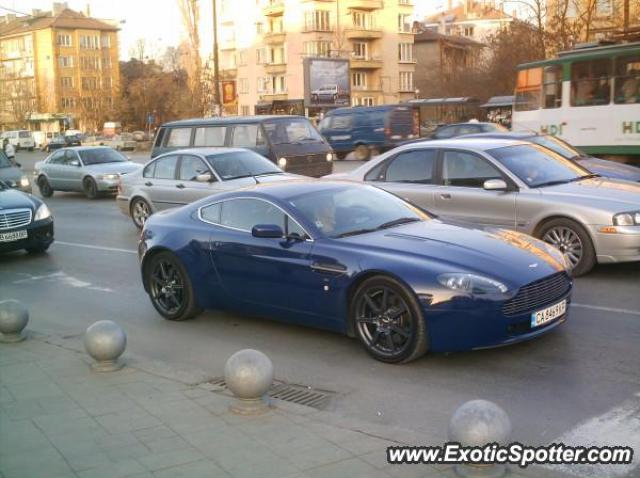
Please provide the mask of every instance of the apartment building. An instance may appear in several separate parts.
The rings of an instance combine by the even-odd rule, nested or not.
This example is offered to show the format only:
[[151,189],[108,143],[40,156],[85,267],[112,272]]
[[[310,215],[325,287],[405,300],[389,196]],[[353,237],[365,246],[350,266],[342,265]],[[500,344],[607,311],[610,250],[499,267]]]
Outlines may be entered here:
[[304,113],[303,100],[305,96],[304,58],[349,58],[351,99],[352,105],[374,105],[404,101],[415,97],[413,78],[415,67],[413,55],[413,0],[306,0],[220,0],[218,22],[221,76],[226,79],[235,79],[237,87],[237,113],[245,115],[268,111]]
[[30,16],[7,15],[0,18],[0,123],[4,129],[16,127],[28,127],[34,131],[53,132],[70,127],[86,130],[97,130],[113,105],[119,85],[118,41],[116,25],[90,17],[89,12],[83,13],[68,9],[66,3],[54,3],[51,11],[34,10]]

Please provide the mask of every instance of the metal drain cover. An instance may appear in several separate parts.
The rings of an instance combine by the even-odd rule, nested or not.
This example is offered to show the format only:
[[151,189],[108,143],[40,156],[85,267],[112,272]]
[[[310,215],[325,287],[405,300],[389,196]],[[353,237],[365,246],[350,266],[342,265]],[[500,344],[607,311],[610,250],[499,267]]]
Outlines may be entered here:
[[[297,384],[292,384],[280,381],[274,380],[274,383],[267,393],[271,398],[301,405],[319,409],[326,409],[337,392],[327,390],[315,389],[309,386]],[[228,392],[224,377],[218,377],[207,382],[212,386],[211,390],[216,393],[223,393]]]

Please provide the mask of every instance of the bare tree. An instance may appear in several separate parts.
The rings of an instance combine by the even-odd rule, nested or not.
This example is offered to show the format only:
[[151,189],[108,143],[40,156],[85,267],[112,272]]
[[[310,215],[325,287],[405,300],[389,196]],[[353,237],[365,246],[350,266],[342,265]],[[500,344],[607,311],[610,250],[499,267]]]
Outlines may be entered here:
[[199,113],[202,113],[202,61],[200,55],[200,37],[199,30],[200,10],[198,0],[177,0],[179,8],[181,13],[183,26],[187,34],[188,42],[188,55],[187,70],[189,77],[189,85],[192,95],[191,94],[193,109]]

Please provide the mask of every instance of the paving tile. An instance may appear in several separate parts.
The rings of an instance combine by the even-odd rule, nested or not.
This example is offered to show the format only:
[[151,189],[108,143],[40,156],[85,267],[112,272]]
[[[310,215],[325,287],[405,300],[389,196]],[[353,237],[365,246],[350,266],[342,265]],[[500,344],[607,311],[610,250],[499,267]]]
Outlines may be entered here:
[[203,454],[193,448],[169,452],[157,453],[143,457],[138,460],[144,467],[150,471],[154,471],[202,460],[206,458]]
[[133,445],[129,445],[117,446],[106,449],[105,448],[105,452],[110,459],[116,461],[128,459],[139,459],[143,457],[149,456],[151,453],[149,449],[142,444],[135,444]]
[[357,458],[353,458],[335,463],[321,466],[305,472],[312,478],[324,478],[328,477],[335,478],[373,478],[384,477],[388,478],[388,474],[376,469],[367,463]]
[[0,406],[10,419],[17,420],[38,416],[46,413],[41,406],[39,399],[33,399],[29,400],[23,400],[0,404]]
[[[212,462],[207,460],[201,460],[196,462],[177,466],[154,472],[153,475],[156,478],[230,478],[229,474]],[[254,475],[258,477],[262,475]]]
[[27,451],[39,450],[50,446],[49,442],[44,434],[29,420],[16,421],[12,422],[3,420],[0,424],[0,442],[3,446],[0,446],[0,463],[6,456]]
[[117,433],[137,430],[160,425],[162,422],[157,418],[144,411],[121,411],[104,415],[96,416],[95,420],[109,432],[112,433]]
[[21,478],[42,476],[43,470],[46,470],[46,476],[53,476],[65,474],[72,474],[72,471],[58,451],[50,445],[41,447],[36,452],[30,451],[5,455],[0,459],[0,471],[8,478],[18,477]]
[[18,384],[36,381],[41,383],[49,380],[47,376],[38,366],[33,363],[15,363],[15,364],[0,366],[0,381],[5,384]]
[[386,446],[360,455],[358,457],[378,469],[382,469],[389,465],[387,461],[387,448]]
[[445,477],[440,470],[431,465],[409,464],[396,464],[392,465],[389,465],[381,470],[395,478],[443,478]]
[[38,416],[33,418],[34,423],[48,435],[88,432],[100,430],[100,425],[91,417],[87,416],[83,410],[79,409],[74,411],[55,414]]
[[63,391],[54,383],[47,381],[42,382],[36,381],[31,381],[27,382],[6,384],[7,387],[16,401],[34,399],[41,399],[53,397],[61,397],[65,395]]
[[135,476],[139,478],[152,478],[151,474],[146,472],[144,467],[134,459],[124,459],[126,460],[113,461],[103,466],[96,467],[77,473],[78,478],[118,478],[131,477]]
[[15,402],[15,399],[8,388],[0,383],[0,404],[5,404]]
[[265,448],[244,447],[242,443],[237,443],[237,449],[241,452],[235,456],[228,454],[217,458],[215,461],[231,475],[236,478],[252,478],[259,476],[262,478],[278,478],[292,474],[298,471],[295,467],[277,455]]
[[147,440],[151,440],[165,438],[169,438],[177,436],[176,432],[171,429],[164,424],[161,425],[143,429],[133,431],[132,433],[136,438],[142,442],[146,442]]
[[321,446],[303,451],[295,452],[288,456],[284,455],[293,465],[302,470],[307,470],[321,466],[345,460],[354,456],[346,450],[330,443],[327,443]]
[[80,472],[86,470],[93,469],[97,467],[102,467],[110,465],[112,462],[106,453],[98,449],[92,449],[94,450],[77,453],[67,454],[68,453],[63,453],[65,460],[75,472]]
[[176,435],[177,436],[163,438],[161,437],[154,439],[148,439],[143,442],[146,447],[153,453],[167,452],[184,449],[193,447],[193,446],[181,437]]

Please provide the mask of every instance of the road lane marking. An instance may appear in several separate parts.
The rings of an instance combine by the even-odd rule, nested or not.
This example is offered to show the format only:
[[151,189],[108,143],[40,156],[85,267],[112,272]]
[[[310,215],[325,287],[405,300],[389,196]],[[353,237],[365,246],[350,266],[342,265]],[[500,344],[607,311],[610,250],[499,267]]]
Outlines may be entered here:
[[610,312],[618,313],[623,314],[640,316],[640,311],[636,311],[627,309],[615,308],[585,304],[576,303],[572,303],[571,306],[581,308]]
[[84,288],[104,292],[113,292],[113,289],[93,285],[92,283],[84,281],[60,271],[43,275],[39,275],[21,274],[27,276],[27,278],[13,281],[12,284],[23,284],[38,281],[61,283],[68,286],[78,288]]
[[90,245],[86,244],[67,242],[55,240],[54,244],[67,246],[78,247],[97,250],[126,253],[134,254],[138,254],[137,250],[132,250],[102,246]]

